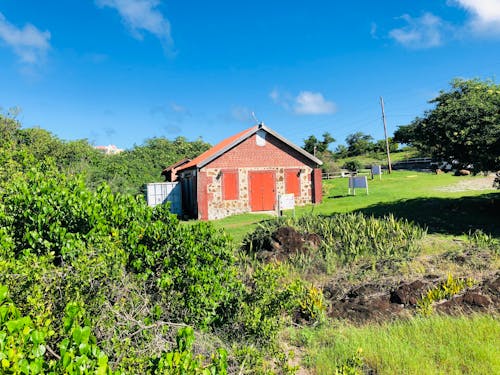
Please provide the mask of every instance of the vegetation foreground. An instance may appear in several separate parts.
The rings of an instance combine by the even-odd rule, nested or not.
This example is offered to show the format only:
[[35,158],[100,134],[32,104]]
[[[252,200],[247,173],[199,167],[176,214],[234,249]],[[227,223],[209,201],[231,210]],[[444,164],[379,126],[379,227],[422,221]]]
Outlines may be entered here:
[[[281,219],[263,215],[242,215],[211,223],[181,222],[164,207],[148,208],[142,196],[130,195],[139,191],[143,176],[159,170],[159,159],[175,161],[181,156],[194,155],[208,146],[203,142],[155,140],[113,159],[96,153],[86,142],[62,142],[40,129],[22,129],[15,120],[0,115],[0,288],[0,374],[384,374],[453,373],[488,374],[500,372],[498,352],[500,292],[500,221],[499,192],[481,184],[486,177],[460,177],[409,172],[399,172],[371,181],[369,195],[348,196],[345,179],[326,181],[322,205],[299,208]],[[497,112],[498,87],[456,81],[452,97],[442,96],[435,111],[398,132],[398,137],[421,148],[430,144],[423,125],[442,125],[440,117],[457,98],[479,95],[493,132],[498,130]],[[461,144],[472,139],[460,127],[476,126],[476,114],[465,122],[458,120],[447,144],[462,150]],[[464,153],[462,163],[479,160],[483,166],[498,165],[497,141],[483,155]],[[354,146],[369,140],[358,134]],[[441,149],[432,148],[427,151],[434,155]],[[354,147],[344,150],[353,157]],[[472,141],[483,142],[483,134]],[[325,150],[330,139],[324,138]]]
[[[81,178],[64,175],[49,164],[41,164],[2,182],[0,221],[0,362],[3,373],[103,373],[223,374],[228,373],[296,373],[299,368],[312,373],[411,373],[416,371],[402,345],[396,360],[388,352],[383,340],[389,340],[421,343],[414,348],[423,359],[431,353],[420,349],[437,342],[424,327],[436,327],[436,336],[449,338],[452,347],[436,349],[428,365],[429,373],[445,365],[447,373],[495,373],[499,362],[492,354],[498,335],[499,280],[499,244],[496,238],[477,230],[457,241],[427,234],[427,230],[396,216],[376,218],[357,213],[328,216],[308,215],[263,221],[243,238],[241,247],[235,245],[226,234],[207,223],[182,224],[162,206],[151,210],[141,198],[113,193],[104,185],[94,191],[88,190]],[[477,343],[475,352],[458,346],[461,341],[454,338],[461,323],[472,341]],[[456,362],[452,353],[469,353]],[[472,318],[460,317],[464,313],[480,314]],[[429,247],[429,241],[441,245]],[[388,331],[387,336],[375,333]]]

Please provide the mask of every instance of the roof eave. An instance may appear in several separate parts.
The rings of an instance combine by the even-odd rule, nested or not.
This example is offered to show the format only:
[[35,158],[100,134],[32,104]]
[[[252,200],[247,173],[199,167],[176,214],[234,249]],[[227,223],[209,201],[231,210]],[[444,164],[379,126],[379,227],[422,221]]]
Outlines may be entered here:
[[225,147],[220,150],[199,163],[197,165],[198,168],[201,168],[208,164],[219,157],[225,153],[229,150],[236,146],[244,140],[251,136],[259,130],[258,126],[254,128],[243,134]]

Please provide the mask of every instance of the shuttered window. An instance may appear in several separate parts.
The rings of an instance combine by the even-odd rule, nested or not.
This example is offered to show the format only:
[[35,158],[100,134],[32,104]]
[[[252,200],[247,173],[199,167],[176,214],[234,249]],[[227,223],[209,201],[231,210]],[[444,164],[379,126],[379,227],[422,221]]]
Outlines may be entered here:
[[238,175],[238,171],[222,171],[222,178],[223,200],[235,200],[239,199],[239,192]]
[[285,189],[287,194],[289,194],[293,193],[296,197],[300,197],[300,170],[296,169],[292,170],[289,170],[285,171]]

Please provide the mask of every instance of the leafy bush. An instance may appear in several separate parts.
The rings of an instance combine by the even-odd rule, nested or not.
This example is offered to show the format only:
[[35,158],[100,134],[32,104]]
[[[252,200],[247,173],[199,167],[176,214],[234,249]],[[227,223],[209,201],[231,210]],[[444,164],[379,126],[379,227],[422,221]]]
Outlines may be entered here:
[[[168,307],[163,316],[178,321],[204,326],[225,320],[226,311],[231,312],[229,302],[242,286],[237,279],[230,239],[207,223],[184,226],[163,205],[151,210],[142,199],[111,192],[110,188],[104,185],[94,191],[87,189],[81,177],[67,176],[60,173],[51,165],[38,169],[33,169],[8,184],[2,194],[2,203],[0,215],[0,242],[5,245],[2,250],[5,259],[24,258],[32,255],[48,257],[56,266],[69,267],[73,271],[65,274],[64,290],[71,289],[74,294],[59,304],[60,309],[78,293],[75,287],[88,291],[89,296],[95,300],[95,292],[103,296],[107,288],[101,291],[98,287],[107,283],[104,279],[119,279],[125,270],[125,265],[151,286],[151,293],[158,293],[158,301]],[[103,277],[103,283],[98,282],[99,276]]]
[[199,223],[187,226],[181,226],[176,219],[170,216],[168,221],[157,221],[145,227],[141,232],[137,245],[132,248],[129,260],[129,267],[151,285],[151,291],[161,296],[163,302],[171,306],[172,317],[184,322],[204,327],[213,323],[220,324],[228,317],[232,310],[230,304],[231,300],[241,291],[242,286],[236,276],[236,270],[230,241],[228,237],[208,223]]
[[194,356],[192,349],[194,339],[194,330],[190,327],[185,327],[178,330],[176,341],[177,347],[172,351],[162,353],[161,355],[149,369],[149,373],[160,374],[185,375],[223,375],[227,374],[227,351],[221,348],[217,349],[216,353],[212,355],[211,363],[205,364],[206,360],[202,355]]
[[[91,329],[88,325],[80,326],[80,320],[83,315],[81,307],[76,304],[68,304],[64,321],[64,338],[59,346],[59,354],[55,353],[48,343],[49,339],[54,335],[50,321],[40,321],[35,324],[29,316],[23,316],[8,296],[8,291],[7,287],[0,285],[0,366],[2,373],[23,374],[63,373],[73,375],[93,372],[97,374],[113,374],[108,364],[108,357],[97,347],[95,338],[91,333]],[[50,356],[52,360],[46,360]]]
[[347,161],[343,164],[342,168],[346,169],[350,171],[356,171],[362,168],[363,168],[363,166],[361,162],[356,159],[352,159],[352,160]]
[[252,338],[252,341],[264,346],[273,346],[275,338],[285,322],[293,319],[300,322],[314,324],[325,319],[326,304],[321,290],[311,284],[300,279],[288,283],[285,279],[287,275],[284,266],[270,264],[257,266],[247,283],[248,287],[241,301],[237,317],[234,323],[228,327],[233,331],[238,330],[241,336]]

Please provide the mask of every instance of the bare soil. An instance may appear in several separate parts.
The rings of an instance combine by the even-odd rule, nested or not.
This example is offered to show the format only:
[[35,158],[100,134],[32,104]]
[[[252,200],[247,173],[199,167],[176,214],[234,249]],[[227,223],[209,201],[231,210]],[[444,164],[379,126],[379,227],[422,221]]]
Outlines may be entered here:
[[495,176],[493,175],[489,175],[485,177],[458,176],[457,177],[460,181],[454,184],[442,187],[436,188],[437,191],[450,192],[475,191],[485,190],[489,190],[493,189],[493,183]]
[[[340,269],[321,286],[329,307],[327,312],[330,317],[361,324],[373,322],[381,322],[415,315],[418,301],[431,289],[436,287],[450,274],[455,278],[471,278],[475,280],[474,285],[449,299],[437,302],[433,308],[437,313],[452,314],[460,314],[478,312],[500,313],[500,274],[498,256],[493,249],[478,249],[459,240],[455,240],[455,249],[443,253],[421,256],[409,262],[397,260],[362,261]],[[317,249],[322,239],[317,234],[301,234],[291,227],[281,227],[273,234],[267,248],[259,253],[261,259],[269,261],[282,261],[294,255]]]

